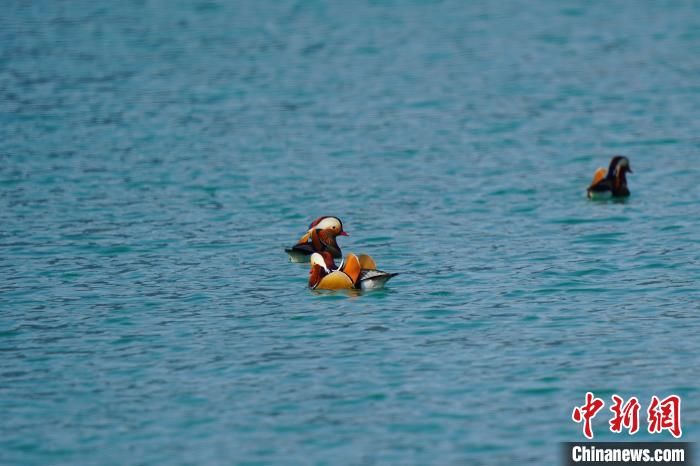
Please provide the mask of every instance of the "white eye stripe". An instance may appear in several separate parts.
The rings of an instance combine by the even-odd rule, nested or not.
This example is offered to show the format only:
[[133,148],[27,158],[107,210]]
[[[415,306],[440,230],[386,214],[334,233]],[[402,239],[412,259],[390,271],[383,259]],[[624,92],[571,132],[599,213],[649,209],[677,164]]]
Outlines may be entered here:
[[341,229],[341,223],[338,218],[332,217],[326,217],[313,228],[318,229]]

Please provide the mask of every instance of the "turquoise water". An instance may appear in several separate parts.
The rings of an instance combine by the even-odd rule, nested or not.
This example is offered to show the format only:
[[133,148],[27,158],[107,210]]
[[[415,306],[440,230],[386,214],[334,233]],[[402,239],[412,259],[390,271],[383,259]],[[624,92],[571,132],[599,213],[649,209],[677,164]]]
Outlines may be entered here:
[[[694,1],[625,2],[489,1],[237,1],[25,2],[9,0],[0,17],[0,462],[4,464],[320,464],[555,464],[561,441],[582,440],[581,427],[569,418],[585,394],[639,396],[644,411],[650,395],[681,394],[684,440],[695,441],[700,433],[700,304],[700,6]],[[283,251],[319,215],[339,215],[352,236],[340,239],[343,250],[373,254],[381,269],[400,273],[384,291],[355,296],[308,292],[306,265],[288,263]],[[588,202],[584,191],[595,169],[617,152],[631,157],[630,199],[624,202]],[[593,421],[597,440],[627,439],[606,432],[607,412]]]

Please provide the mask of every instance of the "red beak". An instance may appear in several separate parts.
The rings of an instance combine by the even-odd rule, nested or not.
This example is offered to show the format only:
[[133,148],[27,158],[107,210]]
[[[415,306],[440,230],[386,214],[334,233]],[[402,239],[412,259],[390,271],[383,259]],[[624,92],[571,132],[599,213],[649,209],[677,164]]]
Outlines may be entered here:
[[343,231],[342,231],[338,234],[341,236],[349,236],[349,234],[347,232]]

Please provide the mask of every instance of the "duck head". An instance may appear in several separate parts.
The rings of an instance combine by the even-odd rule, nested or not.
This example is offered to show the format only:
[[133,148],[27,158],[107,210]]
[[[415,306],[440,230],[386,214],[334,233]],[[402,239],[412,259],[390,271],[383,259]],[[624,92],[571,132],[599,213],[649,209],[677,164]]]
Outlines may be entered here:
[[344,231],[342,221],[338,217],[328,216],[320,217],[310,224],[309,230],[317,229],[322,230],[330,230],[335,233],[335,236],[349,236],[347,232]]
[[338,236],[350,236],[343,228],[342,222],[339,218],[331,216],[324,216],[318,218],[311,223],[307,231],[300,239],[298,243],[306,243],[314,230],[329,230],[329,237],[331,233],[333,237]]
[[633,174],[628,157],[617,155],[619,156],[614,156],[611,160],[609,168],[607,173],[607,177],[611,179],[623,176],[628,172]]
[[616,156],[611,161],[610,169],[608,173],[608,177],[613,179],[613,184],[612,191],[614,196],[629,196],[630,192],[627,186],[626,173],[633,173],[630,166],[629,159],[623,156]]
[[323,278],[331,272],[329,265],[333,266],[333,260],[329,252],[324,252],[322,253],[313,253],[310,258],[309,287],[311,288],[315,288]]

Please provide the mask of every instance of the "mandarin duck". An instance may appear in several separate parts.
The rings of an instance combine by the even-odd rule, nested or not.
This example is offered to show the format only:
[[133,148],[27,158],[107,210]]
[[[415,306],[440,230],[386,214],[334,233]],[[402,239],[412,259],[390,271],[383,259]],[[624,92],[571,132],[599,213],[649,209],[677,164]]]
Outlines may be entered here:
[[633,173],[630,166],[629,159],[619,155],[612,158],[608,170],[602,167],[597,169],[595,173],[591,184],[587,190],[587,196],[591,199],[601,199],[613,197],[626,197],[631,194],[627,186],[626,172]]
[[368,290],[382,288],[387,281],[398,274],[384,272],[376,269],[376,264],[370,256],[363,254],[357,256],[350,254],[346,257],[340,267],[336,267],[332,255],[327,251],[320,253],[313,253],[310,259],[309,288],[321,290],[355,289]]
[[304,262],[308,261],[309,256],[315,252],[320,253],[326,251],[330,253],[332,257],[338,259],[342,258],[342,252],[336,240],[337,236],[350,236],[344,230],[341,220],[338,217],[327,216],[318,218],[311,223],[307,231],[293,247],[285,249],[289,256],[291,262]]

